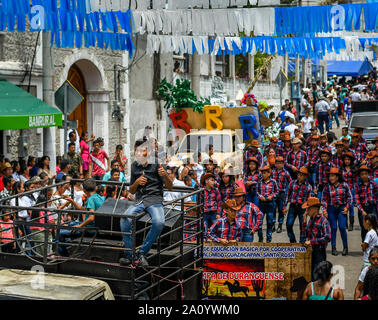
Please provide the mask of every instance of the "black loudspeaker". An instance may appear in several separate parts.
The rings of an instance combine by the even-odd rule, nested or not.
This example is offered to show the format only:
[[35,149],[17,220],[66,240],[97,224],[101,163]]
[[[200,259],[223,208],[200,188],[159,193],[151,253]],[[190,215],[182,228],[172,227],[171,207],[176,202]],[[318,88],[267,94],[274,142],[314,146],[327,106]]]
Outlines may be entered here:
[[[109,214],[109,216],[96,216],[95,221],[95,226],[102,230],[120,232],[120,218],[112,216],[113,212],[116,214],[125,213],[130,206],[135,205],[135,202],[131,201],[120,200],[117,202],[117,200],[109,197],[98,210],[99,212]],[[161,236],[175,228],[178,228],[182,223],[179,206],[172,209],[171,206],[164,207],[165,217],[165,226],[161,234]],[[166,236],[161,239],[162,248],[168,246],[182,239],[182,233],[180,229]],[[149,214],[147,213],[137,221],[137,231],[151,225],[152,222]],[[108,234],[106,235],[99,235],[98,238],[112,239],[121,240],[122,235]],[[137,244],[139,245],[145,238],[149,230],[137,234]],[[116,209],[114,208],[117,203]]]

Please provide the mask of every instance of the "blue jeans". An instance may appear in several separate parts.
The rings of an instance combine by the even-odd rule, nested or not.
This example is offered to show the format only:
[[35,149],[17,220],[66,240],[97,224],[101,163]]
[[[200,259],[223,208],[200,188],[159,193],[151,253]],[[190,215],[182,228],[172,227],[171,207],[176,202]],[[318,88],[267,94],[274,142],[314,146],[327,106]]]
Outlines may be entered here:
[[327,210],[328,214],[328,219],[330,223],[331,231],[331,240],[332,248],[336,248],[336,243],[337,225],[338,225],[340,232],[344,248],[348,248],[347,236],[346,227],[347,219],[347,215],[342,213],[345,207],[345,206],[336,207],[329,205],[328,206]]
[[242,233],[241,242],[253,242],[254,236],[255,235],[251,234],[251,230],[246,228],[242,230]]
[[[278,222],[279,224],[283,224],[284,218],[283,209],[285,198],[285,192],[280,192],[277,197],[275,201],[275,203],[278,213]],[[276,211],[274,215],[274,220],[273,224],[277,223],[276,222]]]
[[[296,239],[295,235],[293,231],[293,227],[296,217],[298,216],[299,221],[299,225],[300,235],[301,233],[301,227],[303,220],[303,215],[305,211],[306,210],[301,208],[301,204],[290,204],[290,205],[286,222],[287,233],[290,241],[290,243],[296,243]],[[300,239],[300,243],[304,243],[305,239],[301,234]]]
[[[145,255],[148,253],[156,239],[158,238],[163,229],[165,225],[165,220],[164,209],[162,204],[157,204],[150,206],[146,209],[142,201],[142,203],[136,206],[131,206],[126,210],[125,214],[130,215],[136,215],[146,210],[150,216],[152,220],[152,226],[146,237],[140,250],[140,255]],[[132,251],[127,249],[132,249],[132,235],[123,235],[123,239],[126,250],[125,257],[130,259],[132,255]],[[132,218],[121,218],[120,223],[121,231],[124,232],[130,233],[132,228]]]
[[338,117],[338,113],[336,109],[335,111],[331,111],[331,116],[332,116],[330,120],[329,121],[329,125],[330,129],[332,129],[333,119],[334,117],[338,128],[340,125],[340,123]]
[[[59,232],[59,243],[63,242],[65,243],[73,239],[77,238],[81,236],[81,232],[82,231],[78,230],[72,233],[70,229],[60,229]],[[59,245],[58,250],[61,256],[67,256],[69,255],[67,246],[65,245]],[[81,223],[81,222],[77,220],[75,221],[71,221],[66,224],[67,226],[72,227],[78,225],[82,224]]]
[[323,261],[326,261],[326,248],[314,248],[313,246],[312,251],[312,281],[316,281],[317,279],[317,277],[314,272],[319,263]]
[[356,203],[355,196],[355,190],[353,187],[351,190],[350,188],[352,195],[353,201],[354,202],[350,204],[349,212],[349,216],[352,217],[354,217],[354,204]]
[[257,206],[259,206],[259,197],[258,199],[257,192],[255,191],[251,191],[247,193],[246,198],[247,202],[250,202],[256,205]]
[[329,117],[328,112],[320,112],[319,114],[318,112],[318,117],[319,127],[320,133],[323,134],[324,132],[324,122],[326,126],[326,132],[330,131],[329,130]]
[[[267,228],[266,242],[271,242],[272,238],[272,231],[274,223],[275,205],[274,201],[270,201],[268,202],[260,202],[260,209],[262,213],[266,216]],[[258,231],[259,237],[262,237],[262,225],[261,225]]]

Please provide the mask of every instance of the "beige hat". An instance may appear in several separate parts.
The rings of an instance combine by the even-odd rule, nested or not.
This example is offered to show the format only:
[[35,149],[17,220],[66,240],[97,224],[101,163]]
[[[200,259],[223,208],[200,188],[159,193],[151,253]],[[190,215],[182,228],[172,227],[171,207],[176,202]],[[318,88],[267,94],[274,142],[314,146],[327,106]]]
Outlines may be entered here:
[[297,138],[295,138],[292,140],[292,144],[298,144],[298,143],[302,144],[302,143],[301,139]]

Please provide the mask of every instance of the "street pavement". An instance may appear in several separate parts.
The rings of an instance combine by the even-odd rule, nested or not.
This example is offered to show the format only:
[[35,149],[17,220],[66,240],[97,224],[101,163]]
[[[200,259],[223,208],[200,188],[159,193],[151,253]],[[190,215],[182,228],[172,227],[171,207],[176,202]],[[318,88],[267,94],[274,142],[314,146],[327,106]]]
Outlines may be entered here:
[[[327,249],[327,260],[331,262],[334,266],[337,266],[336,270],[340,271],[341,273],[334,277],[336,283],[343,289],[345,300],[352,300],[354,297],[354,290],[360,274],[363,262],[363,256],[361,248],[361,238],[360,227],[358,221],[358,215],[355,207],[355,222],[353,231],[347,231],[348,239],[349,253],[346,257],[341,255],[343,247],[339,229],[337,233],[337,248],[339,252],[339,256],[333,256],[331,253],[331,245],[329,242]],[[285,242],[289,242],[286,229],[286,216],[283,226],[283,232],[279,234],[275,232],[273,233],[272,242],[276,242],[280,243]],[[344,120],[341,120],[340,127],[338,130],[334,124],[333,131],[339,139],[341,135],[341,127],[345,126]],[[297,218],[294,225],[294,231],[297,241],[299,240],[299,223]],[[264,239],[265,241],[266,228],[264,228]],[[338,280],[340,274],[341,281]],[[265,221],[264,222],[264,226],[266,226]],[[278,225],[276,222],[276,229]]]

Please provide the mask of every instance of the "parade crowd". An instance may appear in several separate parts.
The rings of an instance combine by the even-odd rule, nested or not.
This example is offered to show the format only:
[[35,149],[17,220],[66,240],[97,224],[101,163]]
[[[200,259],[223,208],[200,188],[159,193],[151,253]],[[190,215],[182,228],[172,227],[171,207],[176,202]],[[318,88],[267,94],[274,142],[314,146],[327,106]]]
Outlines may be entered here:
[[[349,83],[333,78],[326,88],[313,84],[311,93],[305,90],[300,106],[300,115],[295,114],[288,100],[271,127],[264,130],[269,142],[263,146],[258,140],[252,140],[243,151],[243,172],[236,172],[232,166],[221,168],[213,156],[215,146],[207,145],[206,152],[197,152],[180,166],[165,158],[162,162],[157,141],[147,134],[133,146],[136,160],[132,165],[130,175],[126,174],[127,159],[120,144],[111,157],[102,149],[104,140],[84,132],[79,139],[76,131],[70,131],[66,158],[58,157],[56,173],[50,170],[50,160],[47,155],[38,160],[31,156],[26,162],[6,159],[1,156],[0,200],[49,185],[57,184],[55,190],[49,189],[47,193],[32,192],[19,198],[14,198],[9,202],[11,206],[31,207],[36,206],[59,209],[69,208],[86,211],[81,218],[63,214],[60,222],[72,227],[93,227],[95,216],[89,212],[96,211],[108,197],[137,201],[125,213],[133,215],[145,210],[152,216],[152,227],[143,244],[137,258],[142,265],[148,265],[147,254],[164,227],[163,201],[171,201],[183,196],[184,192],[163,191],[163,186],[169,189],[176,187],[203,187],[205,192],[187,199],[186,202],[203,201],[204,223],[204,240],[227,245],[234,242],[272,242],[274,233],[281,233],[285,222],[288,242],[293,243],[299,242],[312,249],[312,269],[313,279],[331,277],[329,267],[326,263],[326,247],[331,243],[332,255],[338,255],[336,236],[339,231],[342,241],[342,256],[348,255],[348,232],[352,232],[357,221],[360,227],[363,258],[361,264],[363,268],[356,290],[356,299],[367,292],[363,287],[365,275],[369,272],[369,278],[377,278],[376,271],[378,264],[378,225],[377,220],[378,198],[378,136],[373,142],[376,146],[370,150],[363,136],[363,127],[356,127],[353,132],[348,132],[348,127],[343,128],[341,137],[337,138],[330,130],[335,119],[338,128],[340,124],[339,116],[349,122],[351,101],[377,98],[376,74]],[[10,227],[15,219],[28,220],[32,219],[46,223],[57,223],[58,215],[46,215],[47,211],[23,210],[11,216],[10,209],[2,212],[1,230],[2,252],[17,252],[15,238],[18,234],[26,236],[42,227],[31,227],[27,230]],[[62,229],[59,240],[65,242],[81,233]],[[97,184],[92,180],[128,182],[130,187]],[[195,240],[195,225],[185,227],[186,240]],[[130,232],[130,219],[121,218],[121,228],[122,232]],[[71,196],[70,184],[61,184],[72,179],[87,179],[74,184],[74,197]],[[126,255],[119,263],[126,265],[131,263],[131,252],[126,250]],[[131,236],[124,235],[125,248],[131,248]],[[31,236],[33,241],[42,241],[44,234],[38,233]],[[294,231],[294,224],[298,217],[300,230]],[[151,155],[161,160],[154,162],[147,160]],[[59,254],[67,256],[66,248],[62,247]],[[266,230],[265,238],[263,232],[264,219]],[[56,236],[51,230],[51,240]]]

